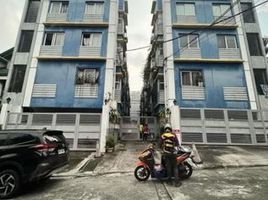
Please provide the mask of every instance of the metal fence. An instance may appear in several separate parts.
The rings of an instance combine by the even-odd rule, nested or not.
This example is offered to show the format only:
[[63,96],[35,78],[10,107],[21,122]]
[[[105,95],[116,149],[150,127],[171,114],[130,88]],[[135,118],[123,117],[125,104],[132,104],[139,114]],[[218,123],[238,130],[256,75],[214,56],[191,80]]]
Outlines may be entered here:
[[268,136],[267,132],[268,128],[268,111],[235,110],[230,110],[202,109],[181,109],[181,118],[182,140],[185,143],[192,143],[215,144],[226,144],[249,145],[268,145]]
[[139,126],[141,124],[147,124],[149,129],[150,129],[150,134],[148,139],[151,140],[156,138],[156,135],[158,131],[157,127],[157,122],[156,117],[149,116],[133,117],[126,116],[121,118],[120,119],[120,139],[123,140],[139,140],[141,139],[140,135]]
[[50,129],[63,130],[65,136],[71,150],[77,150],[96,151],[99,142],[101,122],[101,114],[97,113],[96,114],[82,113],[9,113],[7,118],[6,129],[44,129],[42,128]]

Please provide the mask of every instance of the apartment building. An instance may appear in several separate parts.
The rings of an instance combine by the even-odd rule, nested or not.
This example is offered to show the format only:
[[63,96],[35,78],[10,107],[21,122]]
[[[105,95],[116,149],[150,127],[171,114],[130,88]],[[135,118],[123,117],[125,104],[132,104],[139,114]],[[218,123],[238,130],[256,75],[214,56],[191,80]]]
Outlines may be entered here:
[[179,0],[155,0],[152,5],[152,36],[151,41],[152,47],[147,59],[147,63],[144,70],[144,85],[141,104],[143,114],[157,116],[164,110],[168,108],[170,121],[176,129],[182,130],[183,142],[216,143],[229,144],[234,143],[251,144],[268,143],[265,120],[267,119],[267,99],[264,94],[267,89],[267,64],[265,60],[265,49],[263,44],[254,2],[250,0],[237,1],[233,0],[197,0],[193,1]]
[[11,48],[5,51],[0,54],[0,105],[2,105],[3,99],[2,100],[4,90],[6,83],[7,79],[8,71],[10,67],[11,57],[12,59],[13,48]]
[[[11,67],[5,92],[5,98],[9,97],[11,102],[6,102],[2,110],[2,123],[5,128],[42,128],[63,129],[72,149],[88,150],[100,145],[100,150],[104,151],[106,136],[109,126],[109,113],[111,109],[116,109],[123,114],[129,114],[128,102],[129,98],[128,77],[125,53],[127,40],[126,32],[128,5],[126,0],[27,0],[25,6],[11,63]],[[124,74],[118,75],[119,68]],[[121,99],[117,98],[119,92]]]

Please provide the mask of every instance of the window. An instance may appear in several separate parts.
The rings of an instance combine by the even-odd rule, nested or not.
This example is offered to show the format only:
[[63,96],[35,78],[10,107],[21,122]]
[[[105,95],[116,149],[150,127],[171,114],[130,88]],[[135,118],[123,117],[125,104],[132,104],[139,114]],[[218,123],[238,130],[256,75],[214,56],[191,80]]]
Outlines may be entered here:
[[218,40],[218,47],[221,48],[227,48],[225,49],[232,48],[237,48],[236,38],[235,35],[219,35],[217,36]]
[[199,48],[198,37],[200,37],[196,34],[186,35],[188,34],[179,34],[180,39],[179,37],[180,48]]
[[6,133],[0,133],[0,146],[2,146],[6,145],[7,138],[8,134]]
[[[252,3],[241,3],[241,7],[243,14],[243,19],[245,23],[255,23],[255,19],[254,14],[252,8]],[[246,10],[248,11],[245,11]]]
[[191,3],[177,3],[176,6],[176,11],[177,15],[190,16],[195,16],[195,4]]
[[202,71],[182,71],[181,74],[182,86],[193,86],[204,87],[204,83],[203,78]]
[[164,90],[164,82],[159,82],[159,90]]
[[264,94],[262,89],[261,85],[267,85],[268,83],[267,78],[267,74],[266,69],[253,69],[254,73],[255,81],[258,94],[262,95]]
[[44,38],[43,45],[48,46],[63,46],[64,42],[64,33],[60,32],[46,32]]
[[104,11],[104,2],[88,2],[86,3],[85,14],[99,15],[103,15]]
[[26,69],[26,66],[24,65],[14,65],[13,71],[10,84],[9,89],[8,91],[10,92],[14,92],[18,93],[21,92],[24,80],[25,73]]
[[34,31],[33,33],[33,31],[23,30],[21,33],[20,40],[18,48],[18,52],[29,52],[31,48],[31,45]]
[[40,0],[32,0],[30,1],[29,2],[29,3],[26,16],[25,21],[26,22],[36,22],[36,21],[38,14],[40,4]]
[[100,72],[96,69],[87,68],[81,69],[83,68],[78,68],[76,76],[76,84],[78,85],[89,84],[93,85],[98,83],[99,73]]
[[68,6],[68,2],[66,1],[52,1],[50,5],[49,13],[56,14],[62,14],[67,13]]
[[213,16],[216,18],[220,16],[224,16],[227,17],[232,16],[231,8],[230,4],[214,4],[212,5],[213,9]]
[[258,33],[246,33],[247,37],[248,45],[251,57],[252,56],[263,56],[260,44],[259,35]]
[[26,144],[32,143],[32,144],[38,141],[37,140],[34,136],[33,136],[29,134],[17,133],[10,133],[9,136],[9,145],[25,144],[28,143]]
[[101,47],[102,34],[100,33],[84,33],[82,34],[82,38],[81,45],[84,46],[97,47]]
[[120,90],[121,88],[121,79],[118,77],[116,77],[115,88],[116,90]]

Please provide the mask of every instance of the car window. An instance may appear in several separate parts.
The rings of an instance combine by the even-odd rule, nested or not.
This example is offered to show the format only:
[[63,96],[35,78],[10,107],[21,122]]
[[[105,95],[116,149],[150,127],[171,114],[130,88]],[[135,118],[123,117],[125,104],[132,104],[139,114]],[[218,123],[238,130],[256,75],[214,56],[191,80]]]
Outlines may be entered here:
[[35,143],[37,141],[36,137],[32,136],[31,134],[19,133],[10,133],[9,136],[9,145],[22,144]]
[[6,143],[8,134],[4,133],[0,133],[0,146],[4,146]]

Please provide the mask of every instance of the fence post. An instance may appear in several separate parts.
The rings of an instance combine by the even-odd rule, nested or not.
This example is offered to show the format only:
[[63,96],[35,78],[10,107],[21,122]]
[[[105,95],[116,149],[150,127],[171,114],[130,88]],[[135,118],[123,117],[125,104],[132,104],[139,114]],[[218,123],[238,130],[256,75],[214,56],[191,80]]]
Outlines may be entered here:
[[202,107],[202,109],[200,109],[201,114],[200,112],[201,117],[202,127],[202,135],[203,143],[207,143],[206,127],[205,123],[206,119],[205,121],[205,111]]
[[96,143],[96,157],[101,157],[100,144],[99,140],[97,140]]
[[224,118],[226,130],[227,144],[231,144],[231,135],[229,122],[228,113],[226,109],[223,110],[224,114]]
[[257,144],[256,135],[254,125],[252,114],[252,111],[250,110],[247,111],[248,120],[250,131],[251,138],[252,144]]

